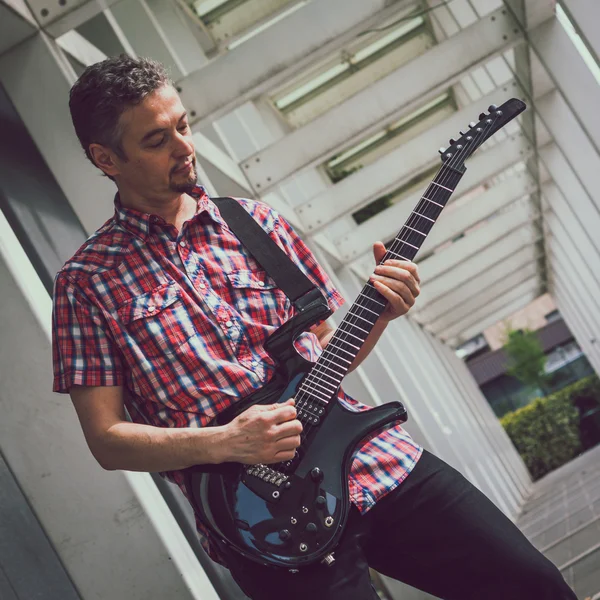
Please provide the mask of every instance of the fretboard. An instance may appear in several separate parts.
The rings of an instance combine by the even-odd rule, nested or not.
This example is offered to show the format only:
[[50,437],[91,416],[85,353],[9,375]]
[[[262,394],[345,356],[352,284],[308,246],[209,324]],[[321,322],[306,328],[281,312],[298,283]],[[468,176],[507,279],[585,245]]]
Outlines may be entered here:
[[[336,391],[379,317],[386,307],[385,299],[369,281],[364,286],[316,363],[304,380],[300,389],[308,398],[303,399],[302,406],[308,408],[307,412],[315,418],[324,411],[319,406],[310,406],[306,403],[326,404]],[[387,251],[381,262],[391,259],[406,260],[413,260],[457,185],[464,171],[459,171],[442,166],[402,228],[391,243],[387,247]]]

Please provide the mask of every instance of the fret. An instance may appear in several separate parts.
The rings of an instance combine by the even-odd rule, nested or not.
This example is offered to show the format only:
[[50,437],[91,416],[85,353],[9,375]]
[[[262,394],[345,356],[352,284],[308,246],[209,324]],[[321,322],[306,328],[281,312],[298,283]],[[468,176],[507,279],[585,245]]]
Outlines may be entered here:
[[450,192],[451,194],[454,190],[453,189],[446,187],[440,184],[435,181],[432,181],[432,184],[444,189]]
[[375,323],[371,321],[354,313],[350,311],[349,310],[347,314],[348,314],[358,318],[372,325]]
[[[368,298],[372,301],[381,306],[385,308],[386,304],[382,303],[376,299],[366,295],[361,292],[360,291],[359,295],[362,295]],[[374,287],[369,281],[365,286],[371,289],[377,293],[378,293]]]
[[[329,362],[331,362],[337,366],[343,369],[344,367],[340,365],[338,365],[336,361],[334,361],[326,356],[327,350],[327,346],[324,351],[319,358],[319,362],[321,360]],[[340,357],[337,357],[338,359],[343,361],[349,364],[351,364],[351,362],[344,359]]]
[[422,217],[427,220],[431,222],[431,223],[435,223],[435,220],[428,217],[416,211],[413,211],[413,214],[417,215],[420,217]]
[[[330,375],[326,372],[321,370],[322,371],[315,371],[317,372],[319,376],[323,376],[333,380],[336,384],[337,385],[339,385],[340,381],[336,378]],[[311,371],[307,377],[317,377]],[[316,364],[315,367],[317,366]]]
[[[343,333],[357,339],[358,340],[362,343],[364,343],[365,339],[355,335],[351,333],[344,330],[341,330]],[[340,326],[341,328],[341,325]]]
[[381,314],[368,308],[363,305],[362,305],[357,302],[356,305],[359,306],[360,306],[360,308],[369,312],[377,316],[378,318],[380,315]]
[[444,205],[438,203],[424,196],[421,198],[441,208],[444,208]]
[[[313,379],[308,382],[309,383],[316,386],[317,386],[323,389],[328,393],[330,393],[335,392],[336,388],[337,387],[332,387],[331,389],[318,383]],[[299,387],[305,386],[308,380],[309,379],[306,379],[302,384],[303,385]]]
[[367,334],[371,333],[370,332],[370,331],[364,329],[353,323],[352,323],[344,321],[340,324],[339,328],[340,327],[345,324],[349,325]]
[[351,356],[355,357],[355,353],[353,353],[333,344],[333,340],[327,344],[327,347],[328,349],[332,347],[345,353]]
[[400,238],[399,241],[400,241],[405,244],[415,249],[415,250],[419,250],[420,248],[411,244],[405,240]]
[[411,262],[410,259],[403,256],[390,250],[389,249],[386,253],[391,254],[396,257],[406,261]]
[[[318,394],[322,396],[322,400],[329,401],[331,397],[327,395],[324,394],[318,390],[312,389],[309,387],[304,383],[300,386],[299,390],[309,394],[310,395],[314,394]],[[304,389],[301,388],[306,387],[307,389],[302,390]],[[317,395],[317,399],[319,399],[318,397]]]
[[427,234],[422,232],[407,225],[404,226],[404,227],[419,234],[424,237],[428,236],[427,235]]

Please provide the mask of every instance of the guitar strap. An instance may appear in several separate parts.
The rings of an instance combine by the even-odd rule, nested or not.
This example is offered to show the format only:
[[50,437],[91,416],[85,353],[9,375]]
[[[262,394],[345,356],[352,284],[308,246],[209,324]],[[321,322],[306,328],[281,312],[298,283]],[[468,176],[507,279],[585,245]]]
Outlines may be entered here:
[[217,206],[221,215],[235,235],[247,250],[291,301],[298,312],[302,312],[308,304],[315,302],[319,295],[323,297],[321,292],[266,232],[236,200],[230,197],[210,198]]

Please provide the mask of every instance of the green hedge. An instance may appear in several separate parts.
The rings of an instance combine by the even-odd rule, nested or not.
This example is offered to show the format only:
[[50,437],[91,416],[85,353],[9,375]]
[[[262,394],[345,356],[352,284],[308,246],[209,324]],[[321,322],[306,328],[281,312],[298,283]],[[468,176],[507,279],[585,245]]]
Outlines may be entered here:
[[585,395],[595,397],[600,403],[600,380],[594,375],[543,398],[538,398],[526,406],[503,416],[501,423],[527,466],[534,481],[547,473],[571,460],[581,452],[581,443],[579,431],[579,413],[573,403],[576,397]]

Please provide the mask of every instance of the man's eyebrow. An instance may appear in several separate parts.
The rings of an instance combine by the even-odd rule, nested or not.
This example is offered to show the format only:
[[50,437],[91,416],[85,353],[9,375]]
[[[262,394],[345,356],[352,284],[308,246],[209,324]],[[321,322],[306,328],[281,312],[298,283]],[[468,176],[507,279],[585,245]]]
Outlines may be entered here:
[[[147,141],[155,135],[167,131],[167,128],[158,128],[152,130],[144,135],[140,142],[141,143],[143,143]],[[179,124],[187,115],[187,111],[181,115],[181,116],[178,121]]]

